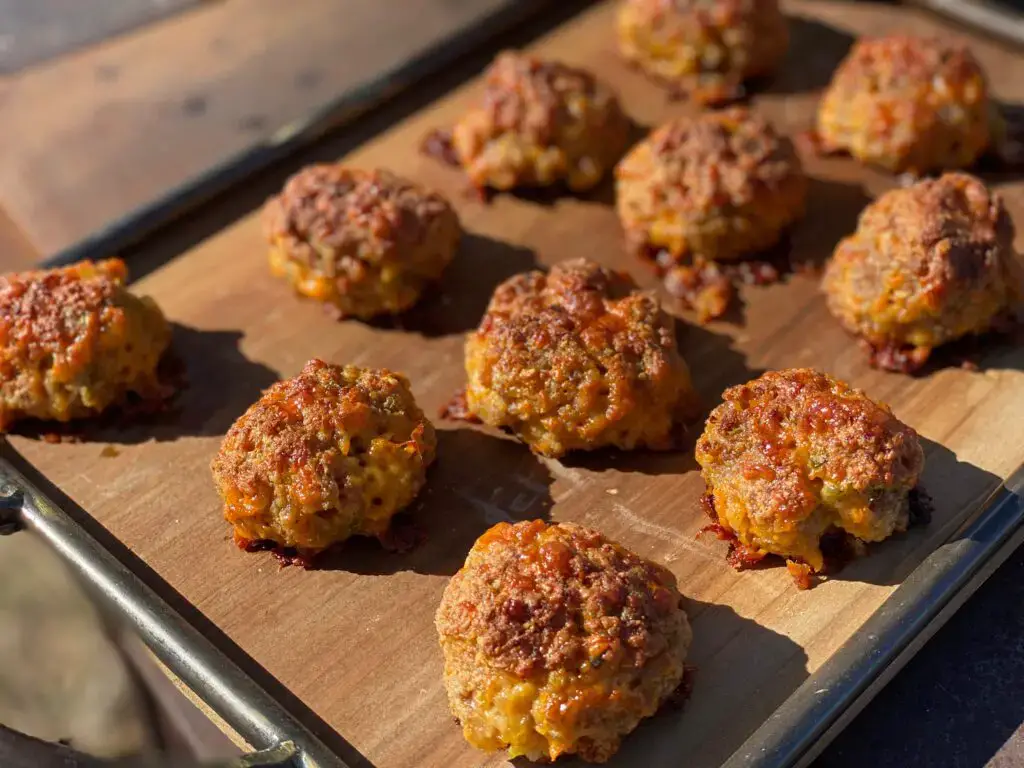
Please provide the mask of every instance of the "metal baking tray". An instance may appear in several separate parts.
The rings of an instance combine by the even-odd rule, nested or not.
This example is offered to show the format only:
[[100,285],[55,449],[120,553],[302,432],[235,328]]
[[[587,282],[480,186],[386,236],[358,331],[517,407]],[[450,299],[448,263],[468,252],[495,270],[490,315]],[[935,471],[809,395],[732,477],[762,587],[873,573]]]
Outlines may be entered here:
[[[225,655],[189,618],[158,595],[151,582],[155,575],[23,459],[6,440],[0,439],[0,533],[29,529],[51,544],[75,572],[123,615],[162,663],[260,754],[264,764],[312,767],[347,766],[346,761],[318,734],[302,723],[274,692],[266,690]],[[728,768],[777,768],[807,765],[946,620],[1024,540],[1024,470],[1019,468],[951,539],[926,558],[850,640],[803,683],[725,763]],[[436,73],[501,32],[508,31],[553,3],[511,3],[506,9],[367,88],[346,95],[308,119],[282,129],[271,142],[241,154],[46,262],[48,267],[112,254],[153,236],[159,229],[265,168],[344,125],[427,74]],[[584,2],[550,11],[562,18]]]

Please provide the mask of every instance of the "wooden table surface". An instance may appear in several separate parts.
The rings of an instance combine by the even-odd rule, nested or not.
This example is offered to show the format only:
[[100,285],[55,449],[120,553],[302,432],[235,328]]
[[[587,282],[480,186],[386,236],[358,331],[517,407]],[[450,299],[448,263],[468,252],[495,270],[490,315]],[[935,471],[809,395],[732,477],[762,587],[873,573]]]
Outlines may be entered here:
[[[402,13],[376,0],[292,0],[283,14],[280,0],[220,0],[0,78],[0,269],[22,268],[67,246],[240,149],[267,137],[273,130],[424,46],[449,26],[496,0],[408,0]],[[872,704],[822,760],[825,765],[938,763],[920,756],[946,754],[955,765],[981,765],[994,752],[993,765],[1024,765],[1024,744],[1012,735],[1015,720],[1024,717],[1011,692],[992,695],[994,680],[1010,680],[1010,690],[1018,689],[1024,669],[1019,629],[1019,612],[1005,612],[1006,585],[1024,583],[1024,557],[1018,553],[949,626],[930,642],[923,655]],[[971,711],[982,702],[994,713],[988,723],[958,728],[960,711]],[[963,669],[962,659],[974,651],[982,654],[971,674],[957,678],[934,671]],[[926,727],[942,729],[942,740],[928,738]],[[896,718],[893,713],[909,703],[917,710]],[[999,721],[995,732],[1008,738],[1004,746],[993,735],[993,721]],[[952,679],[959,688],[946,690]]]

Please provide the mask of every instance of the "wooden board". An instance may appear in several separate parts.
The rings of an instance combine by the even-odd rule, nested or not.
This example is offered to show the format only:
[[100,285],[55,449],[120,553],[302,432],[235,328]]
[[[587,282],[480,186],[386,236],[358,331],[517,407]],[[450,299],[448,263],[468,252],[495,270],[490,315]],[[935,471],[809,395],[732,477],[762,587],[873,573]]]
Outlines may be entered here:
[[[489,206],[465,197],[459,174],[417,154],[418,141],[429,128],[449,124],[480,89],[475,82],[358,150],[347,159],[359,167],[386,166],[444,190],[456,201],[470,236],[442,289],[395,327],[330,321],[317,305],[297,299],[268,275],[258,219],[246,217],[139,281],[138,290],[156,297],[177,325],[176,342],[186,357],[193,386],[183,395],[179,418],[104,437],[117,445],[117,457],[103,457],[99,443],[52,445],[17,437],[13,444],[203,615],[216,642],[237,644],[250,671],[352,745],[344,753],[353,764],[395,768],[413,765],[454,767],[504,764],[469,748],[447,713],[432,617],[442,590],[476,536],[498,520],[546,517],[589,524],[673,569],[687,598],[696,636],[690,660],[699,667],[697,686],[684,712],[660,714],[629,739],[615,765],[717,765],[845,641],[929,552],[951,538],[986,496],[1024,460],[1024,350],[994,349],[976,373],[955,368],[915,378],[874,371],[826,312],[813,277],[796,276],[777,286],[745,289],[745,323],[685,327],[680,342],[701,393],[712,406],[724,388],[769,369],[811,364],[854,383],[890,405],[926,439],[928,463],[924,481],[939,506],[932,524],[877,546],[831,581],[805,593],[795,589],[784,567],[737,574],[725,564],[723,543],[695,538],[705,521],[696,503],[703,487],[691,453],[574,456],[562,461],[540,460],[513,441],[462,425],[440,424],[439,458],[416,516],[428,533],[428,542],[409,556],[387,555],[370,542],[348,545],[320,571],[280,570],[268,555],[247,555],[232,548],[207,466],[229,424],[277,377],[294,375],[310,357],[399,369],[409,376],[420,404],[433,414],[462,383],[462,343],[499,279],[532,266],[585,255],[630,271],[648,286],[656,283],[646,268],[625,256],[615,215],[604,197],[541,204],[501,195]],[[754,104],[791,133],[808,128],[819,90],[852,35],[882,31],[949,32],[919,12],[872,4],[794,0],[785,4],[793,19],[794,49],[783,76]],[[650,126],[688,109],[620,64],[614,53],[611,4],[600,4],[536,45],[540,52],[590,67],[619,90],[629,114]],[[804,255],[829,253],[869,198],[895,181],[842,158],[807,158],[813,185],[808,219],[794,232],[794,248]],[[1024,83],[1012,79],[1020,57],[980,39],[972,43],[1003,99],[1024,98]],[[1012,213],[1024,223],[1024,183],[1000,184]]]
[[87,4],[74,0],[37,0],[27,3],[17,0],[0,0],[0,16],[3,20],[3,44],[0,48],[0,74],[9,74],[24,67],[56,57],[75,49],[160,19],[196,3],[201,0],[90,0]]
[[508,0],[403,0],[400,14],[393,5],[375,0],[291,0],[282,11],[282,0],[221,0],[202,4],[163,22],[59,58],[0,81],[0,172],[0,206],[24,229],[34,247],[46,256],[58,252],[242,150],[269,140],[276,132],[342,94],[368,84],[460,30],[508,5]]

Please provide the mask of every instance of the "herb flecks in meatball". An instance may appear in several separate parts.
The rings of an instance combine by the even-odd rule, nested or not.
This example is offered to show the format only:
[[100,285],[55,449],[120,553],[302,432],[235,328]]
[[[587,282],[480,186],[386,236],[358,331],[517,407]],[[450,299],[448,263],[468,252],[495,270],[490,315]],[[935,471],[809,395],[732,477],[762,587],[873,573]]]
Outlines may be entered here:
[[312,555],[353,535],[386,537],[392,516],[411,503],[425,483],[426,470],[435,457],[436,439],[433,427],[416,404],[406,378],[386,370],[333,365],[314,359],[296,376],[274,385],[232,425],[211,468],[237,543],[266,542],[298,550],[300,555]]
[[479,328],[467,339],[465,357],[467,377],[466,402],[469,414],[494,427],[507,428],[541,455],[557,457],[571,450],[591,450],[603,447],[668,449],[674,446],[682,425],[699,408],[687,367],[677,350],[673,322],[651,294],[638,291],[630,279],[582,259],[556,265],[549,273],[531,272],[513,277],[497,288]]
[[62,268],[10,274],[0,277],[0,430],[5,430],[16,420],[31,418],[63,422],[98,414],[132,396],[147,399],[163,399],[167,395],[157,376],[157,367],[170,342],[171,329],[153,300],[134,296],[123,286],[128,272],[122,260],[112,259],[98,262],[83,262]]
[[873,402],[863,393],[823,373],[808,369],[794,369],[767,373],[752,382],[726,390],[723,403],[711,413],[695,451],[706,484],[713,514],[721,531],[734,539],[736,564],[750,564],[769,554],[779,555],[816,573],[824,568],[821,539],[836,530],[862,542],[878,542],[906,529],[910,521],[910,495],[923,470],[924,456],[916,431],[899,421],[886,406]]
[[787,227],[803,215],[808,183],[791,141],[776,132],[769,122],[743,107],[681,118],[660,127],[630,152],[617,167],[617,209],[629,243],[633,248],[664,252],[664,259],[673,262],[696,260],[728,261],[763,251],[777,243]]
[[977,179],[964,173],[953,173],[887,192],[863,211],[855,233],[841,241],[826,269],[823,285],[829,309],[849,331],[861,337],[872,349],[874,362],[882,367],[911,371],[924,364],[933,348],[968,335],[984,333],[1010,314],[1019,300],[1020,276],[1013,248],[1014,229],[1000,198]]
[[900,35],[859,40],[837,69],[818,109],[818,136],[823,150],[847,152],[857,159],[899,173],[923,174],[933,170],[968,168],[988,147],[991,139],[990,104],[986,79],[977,61],[965,46],[937,40]]
[[533,522],[501,523],[481,536],[446,589],[435,620],[445,660],[444,679],[451,708],[470,744],[488,752],[508,748],[510,757],[524,756],[532,760],[553,760],[562,755],[576,755],[588,761],[603,762],[618,750],[621,739],[668,700],[684,680],[684,661],[692,636],[673,574],[664,568],[642,558],[595,531],[573,524]]
[[619,8],[617,24],[620,52],[626,60],[637,65],[650,76],[699,103],[718,104],[742,96],[746,80],[772,74],[784,59],[789,39],[787,23],[775,0],[623,0]]
[[381,314],[398,314],[415,304],[427,286],[438,280],[456,253],[462,231],[455,210],[442,196],[384,170],[364,171],[337,165],[314,165],[301,170],[288,181],[281,193],[267,202],[262,218],[270,245],[270,264],[273,274],[288,281],[299,294],[327,303],[341,316],[367,319]]
[[511,51],[500,54],[485,74],[485,90],[480,104],[470,109],[455,125],[451,139],[455,154],[473,185],[480,189],[510,190],[516,188],[545,187],[563,183],[572,191],[591,190],[620,158],[629,140],[630,125],[613,92],[589,73],[563,64]]

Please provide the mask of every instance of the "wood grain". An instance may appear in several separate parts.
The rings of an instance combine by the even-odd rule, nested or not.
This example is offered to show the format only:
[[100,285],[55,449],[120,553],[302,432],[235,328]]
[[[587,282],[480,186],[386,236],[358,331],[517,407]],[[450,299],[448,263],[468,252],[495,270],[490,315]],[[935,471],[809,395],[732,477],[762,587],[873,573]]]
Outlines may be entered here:
[[[93,443],[53,445],[18,437],[13,444],[204,617],[208,633],[308,718],[341,734],[350,762],[387,768],[415,765],[454,767],[505,764],[469,749],[447,713],[432,617],[442,589],[476,536],[497,520],[547,517],[589,524],[674,570],[688,599],[696,633],[691,661],[700,667],[695,692],[683,713],[664,713],[638,729],[613,766],[717,765],[846,640],[930,551],[953,536],[990,492],[1024,460],[1024,350],[993,346],[977,373],[950,367],[916,378],[874,371],[826,312],[814,277],[801,274],[773,287],[745,289],[743,324],[684,325],[680,342],[702,396],[713,406],[723,389],[770,369],[810,364],[861,386],[921,432],[927,443],[926,485],[938,502],[932,524],[871,548],[871,554],[811,592],[797,591],[783,567],[738,573],[726,566],[722,543],[696,537],[704,522],[697,501],[703,487],[691,454],[607,453],[542,461],[505,437],[441,422],[439,457],[415,516],[429,534],[427,543],[407,556],[387,555],[371,542],[352,542],[317,571],[281,570],[268,555],[247,555],[232,548],[207,468],[225,429],[274,377],[294,375],[309,357],[394,368],[407,373],[424,410],[435,412],[462,383],[462,335],[476,323],[496,281],[530,266],[584,255],[630,271],[651,287],[654,276],[623,253],[617,220],[605,194],[542,204],[503,195],[487,206],[467,197],[459,174],[417,154],[418,139],[430,128],[449,124],[480,89],[474,82],[356,151],[348,160],[359,167],[386,166],[448,192],[471,236],[440,291],[395,324],[336,323],[268,276],[258,219],[247,216],[141,280],[137,290],[155,296],[177,325],[176,344],[188,362],[192,387],[182,395],[178,417],[117,432],[98,432]],[[918,12],[878,5],[792,0],[794,51],[781,78],[754,102],[786,132],[808,129],[819,89],[851,35],[882,31],[948,32]],[[590,67],[619,90],[629,114],[649,126],[687,109],[617,61],[611,36],[612,5],[602,3],[537,44],[538,51]],[[843,158],[804,158],[814,184],[807,219],[793,233],[793,246],[801,255],[824,257],[852,226],[865,202],[895,181]],[[973,44],[1002,98],[1022,99],[1024,84],[1010,74],[1020,59],[979,38]],[[1024,183],[1000,184],[1013,216],[1024,223]],[[117,443],[118,456],[101,457],[103,442]]]
[[291,0],[284,9],[280,0],[224,0],[206,4],[134,33],[47,63],[0,82],[0,181],[0,204],[25,231],[34,247],[50,256],[241,150],[267,139],[276,131],[347,91],[372,81],[467,24],[504,6],[507,0],[404,0],[398,13],[394,5],[371,0]]

